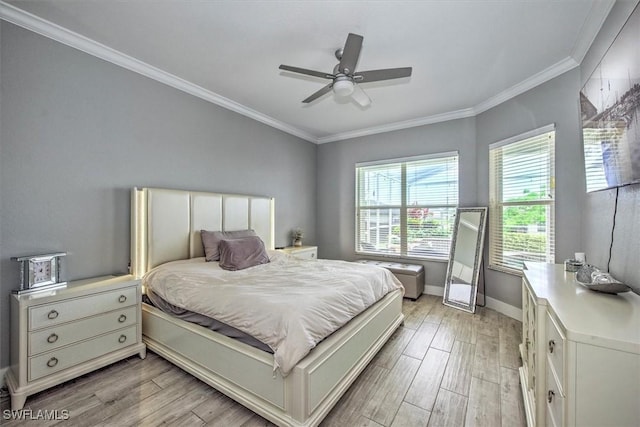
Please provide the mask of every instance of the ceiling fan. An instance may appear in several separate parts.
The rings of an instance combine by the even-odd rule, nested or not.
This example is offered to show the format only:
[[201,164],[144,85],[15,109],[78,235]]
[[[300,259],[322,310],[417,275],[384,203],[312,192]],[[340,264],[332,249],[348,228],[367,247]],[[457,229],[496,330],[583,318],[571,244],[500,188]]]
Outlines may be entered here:
[[340,61],[334,68],[333,73],[327,73],[280,64],[279,69],[331,80],[333,81],[301,102],[308,103],[313,101],[332,90],[337,96],[344,97],[349,96],[364,108],[370,104],[371,100],[358,84],[407,77],[411,76],[412,67],[385,69],[356,72],[355,69],[360,53],[364,37],[350,32],[343,49],[338,49],[335,53],[336,58]]

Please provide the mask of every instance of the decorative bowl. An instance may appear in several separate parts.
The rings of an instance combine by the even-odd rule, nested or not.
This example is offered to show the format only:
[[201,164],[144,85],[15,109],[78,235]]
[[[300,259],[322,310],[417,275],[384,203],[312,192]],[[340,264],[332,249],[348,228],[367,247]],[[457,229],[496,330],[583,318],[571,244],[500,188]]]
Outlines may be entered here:
[[579,268],[576,274],[576,281],[581,285],[591,290],[604,293],[615,294],[629,291],[631,289],[626,285],[613,278],[610,274],[601,272],[597,267],[587,264]]

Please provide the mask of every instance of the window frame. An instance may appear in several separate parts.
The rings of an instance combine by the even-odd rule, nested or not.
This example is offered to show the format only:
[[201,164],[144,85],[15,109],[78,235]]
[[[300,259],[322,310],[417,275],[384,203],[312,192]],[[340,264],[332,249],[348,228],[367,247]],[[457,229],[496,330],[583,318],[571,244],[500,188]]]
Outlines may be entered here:
[[[555,262],[555,206],[556,202],[555,191],[555,145],[556,131],[555,124],[550,124],[506,139],[489,145],[489,210],[490,214],[489,229],[489,257],[488,268],[510,274],[522,276],[522,268],[518,269],[507,266],[501,246],[493,240],[498,236],[504,242],[503,215],[497,215],[506,207],[529,206],[541,206],[548,207],[546,222],[550,226],[546,227],[545,262]],[[520,143],[553,132],[553,140],[549,160],[549,190],[552,196],[548,199],[539,199],[528,201],[503,201],[502,196],[504,185],[503,177],[496,176],[498,171],[504,170],[501,163],[498,169],[494,167],[492,150],[499,149],[514,144]],[[497,161],[503,163],[502,155]]]
[[[420,256],[408,253],[408,209],[420,209],[455,208],[459,207],[460,185],[460,171],[459,167],[460,157],[459,152],[456,150],[439,153],[366,162],[355,163],[355,229],[354,250],[357,255],[381,257],[386,258],[423,260],[441,262],[448,262],[449,253],[442,257],[430,256]],[[407,205],[407,198],[408,189],[406,171],[409,163],[441,158],[447,159],[455,157],[456,167],[456,183],[457,189],[456,204],[440,205]],[[396,254],[392,253],[365,251],[359,249],[360,235],[360,221],[361,211],[368,209],[372,210],[387,209],[398,209],[400,213],[400,252]],[[401,200],[399,205],[386,205],[360,206],[360,181],[359,176],[360,168],[375,166],[393,165],[400,164],[401,170]],[[452,233],[448,238],[451,244]]]

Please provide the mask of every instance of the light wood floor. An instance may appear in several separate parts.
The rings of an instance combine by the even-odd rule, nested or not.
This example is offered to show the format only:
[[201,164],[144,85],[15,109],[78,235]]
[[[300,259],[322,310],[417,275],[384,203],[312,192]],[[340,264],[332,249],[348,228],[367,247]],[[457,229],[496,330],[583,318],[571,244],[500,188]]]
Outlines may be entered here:
[[[521,323],[489,309],[479,308],[475,316],[442,305],[440,297],[424,295],[417,301],[404,300],[405,324],[399,329],[337,404],[321,425],[327,427],[377,426],[410,427],[437,426],[526,426],[517,369],[520,364],[518,350],[521,333]],[[150,426],[167,425],[188,426],[271,426],[273,425],[153,353],[149,352],[145,360],[134,357],[27,398],[25,409],[31,409],[34,415],[40,410],[68,410],[69,419],[59,423],[65,426]],[[1,415],[10,406],[6,399],[0,402],[0,424],[11,426],[23,425],[46,426],[60,421],[7,421]]]

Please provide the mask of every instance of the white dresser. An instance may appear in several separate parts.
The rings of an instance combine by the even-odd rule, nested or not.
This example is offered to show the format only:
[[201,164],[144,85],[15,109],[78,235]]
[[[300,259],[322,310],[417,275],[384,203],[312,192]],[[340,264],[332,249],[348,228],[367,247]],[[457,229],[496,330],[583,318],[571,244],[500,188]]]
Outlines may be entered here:
[[640,296],[631,292],[615,295],[603,294],[588,290],[575,282],[575,273],[565,272],[562,264],[526,263],[522,285],[523,311],[523,341],[520,348],[523,365],[520,369],[520,378],[528,426],[640,426]]
[[317,259],[317,246],[291,246],[280,249],[281,251],[301,259]]
[[12,410],[18,410],[23,407],[28,396],[137,353],[143,359],[147,352],[141,336],[141,296],[140,281],[130,276],[107,276],[98,278],[72,282],[65,288],[31,294],[11,295],[11,364],[6,380],[11,396]]

